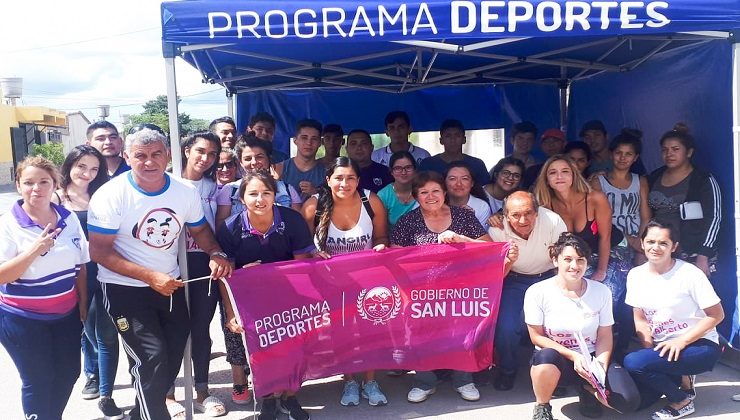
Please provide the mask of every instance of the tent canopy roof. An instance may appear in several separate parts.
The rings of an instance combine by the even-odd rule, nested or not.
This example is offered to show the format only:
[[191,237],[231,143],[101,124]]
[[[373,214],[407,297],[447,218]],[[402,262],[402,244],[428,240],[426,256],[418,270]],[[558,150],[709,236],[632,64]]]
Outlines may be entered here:
[[525,82],[555,85],[605,72],[631,71],[657,52],[718,38],[730,38],[732,28],[740,27],[740,0],[687,0],[634,2],[617,1],[608,9],[586,1],[445,1],[405,2],[396,0],[359,2],[294,0],[285,2],[198,0],[162,3],[162,27],[166,53],[172,49],[201,72],[204,82],[221,84],[233,94],[260,90],[341,87],[369,89],[392,93],[408,92],[435,86]]

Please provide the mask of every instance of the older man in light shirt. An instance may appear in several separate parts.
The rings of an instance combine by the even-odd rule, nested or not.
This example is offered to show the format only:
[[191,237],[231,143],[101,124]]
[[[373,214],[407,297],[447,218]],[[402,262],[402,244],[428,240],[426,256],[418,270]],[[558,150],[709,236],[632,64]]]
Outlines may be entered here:
[[503,207],[504,213],[503,228],[490,227],[489,234],[495,242],[509,242],[518,248],[518,258],[505,266],[505,276],[495,336],[495,349],[498,360],[498,374],[493,386],[499,390],[508,390],[513,387],[517,368],[517,353],[522,336],[526,331],[522,316],[524,294],[529,286],[553,275],[553,263],[549,256],[549,248],[567,228],[560,216],[544,207],[539,207],[535,198],[530,192],[520,191],[511,194],[504,201]]

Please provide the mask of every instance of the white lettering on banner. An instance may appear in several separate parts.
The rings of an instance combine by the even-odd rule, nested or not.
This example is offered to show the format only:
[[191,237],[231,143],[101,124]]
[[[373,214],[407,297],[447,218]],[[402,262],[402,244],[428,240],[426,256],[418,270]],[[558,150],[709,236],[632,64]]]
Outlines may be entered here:
[[411,318],[417,319],[421,318],[438,317],[486,317],[491,315],[491,306],[488,295],[488,288],[458,288],[456,289],[415,289],[410,292],[411,306]]
[[292,308],[255,321],[254,326],[255,330],[258,334],[260,347],[264,348],[278,343],[286,338],[293,338],[297,336],[331,324],[330,313],[330,307],[327,300],[320,302],[315,302],[310,304]]
[[[591,23],[600,22],[600,30],[606,30],[615,25],[621,29],[658,28],[668,25],[671,21],[663,12],[669,8],[669,3],[665,1],[642,2],[638,1],[569,1],[562,3],[553,1],[493,0],[479,1],[456,0],[449,3],[450,29],[451,34],[488,33],[516,33],[522,25],[536,26],[537,31],[545,33],[561,30],[572,31],[577,28],[587,31],[591,29]],[[346,10],[340,7],[304,8],[289,12],[277,9],[268,10],[261,13],[249,10],[234,12],[233,16],[226,12],[216,11],[207,13],[210,38],[227,35],[235,29],[238,38],[246,37],[279,39],[294,36],[300,38],[328,37],[333,36],[352,37],[359,33],[365,33],[371,37],[382,37],[388,32],[405,36],[421,34],[438,35],[438,28],[427,2],[411,3],[399,3],[393,10],[381,4],[371,8],[361,5]],[[411,17],[414,21],[409,31]]]

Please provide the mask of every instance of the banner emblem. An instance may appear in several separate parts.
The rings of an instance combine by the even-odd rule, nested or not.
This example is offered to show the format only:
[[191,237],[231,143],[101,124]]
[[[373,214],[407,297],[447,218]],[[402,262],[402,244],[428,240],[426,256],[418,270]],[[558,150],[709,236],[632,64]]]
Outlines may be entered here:
[[390,320],[395,318],[401,310],[402,302],[400,292],[398,287],[394,285],[392,291],[385,287],[376,287],[369,290],[363,288],[358,296],[357,301],[357,309],[361,318],[373,322],[373,325],[384,325]]

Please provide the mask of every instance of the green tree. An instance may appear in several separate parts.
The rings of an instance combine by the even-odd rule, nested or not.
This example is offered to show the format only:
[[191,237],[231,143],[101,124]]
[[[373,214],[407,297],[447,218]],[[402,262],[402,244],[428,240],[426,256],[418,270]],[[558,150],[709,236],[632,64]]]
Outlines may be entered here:
[[[140,114],[134,114],[130,116],[130,123],[125,127],[124,132],[127,132],[130,127],[138,124],[149,123],[154,124],[160,127],[167,133],[169,133],[168,103],[166,95],[159,95],[154,99],[146,102],[143,106],[144,112]],[[178,121],[180,129],[180,135],[184,136],[196,131],[206,130],[208,127],[208,122],[202,119],[192,118],[187,114],[182,113],[178,113]],[[178,104],[182,101],[178,97]]]
[[31,155],[36,156],[40,156],[45,158],[53,162],[56,166],[61,166],[64,161],[65,157],[62,143],[53,143],[49,142],[44,144],[34,144],[32,147]]

